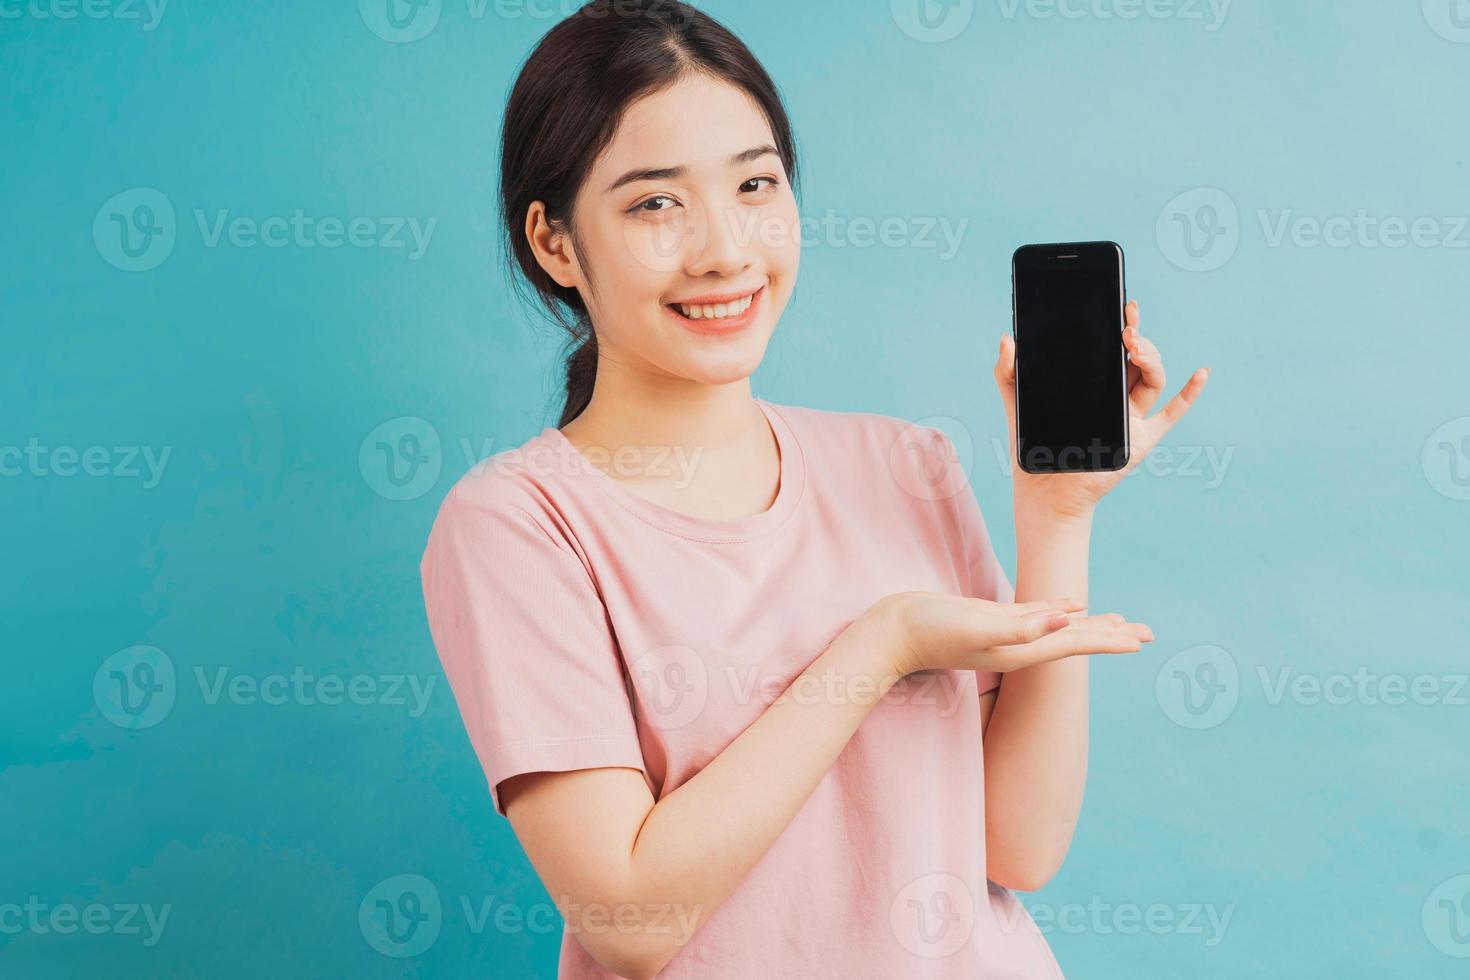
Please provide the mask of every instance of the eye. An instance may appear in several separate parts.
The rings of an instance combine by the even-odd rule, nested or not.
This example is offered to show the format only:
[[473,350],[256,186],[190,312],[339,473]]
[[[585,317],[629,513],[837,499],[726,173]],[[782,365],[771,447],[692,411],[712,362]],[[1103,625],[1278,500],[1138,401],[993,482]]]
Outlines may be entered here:
[[750,186],[763,181],[767,183],[771,189],[777,186],[777,182],[774,178],[767,176],[752,178],[741,185],[742,191],[754,193],[759,192],[763,188]]
[[[668,210],[677,203],[674,199],[666,195],[657,195],[639,203],[630,209],[630,213],[656,213]],[[662,207],[654,206],[659,202],[667,202],[670,207]]]

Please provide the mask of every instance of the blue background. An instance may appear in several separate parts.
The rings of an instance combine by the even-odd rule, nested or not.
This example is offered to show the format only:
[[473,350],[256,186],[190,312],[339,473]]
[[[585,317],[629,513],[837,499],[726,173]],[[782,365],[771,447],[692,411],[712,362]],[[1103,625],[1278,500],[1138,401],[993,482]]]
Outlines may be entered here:
[[[228,4],[173,0],[150,30],[146,7],[103,6],[65,20],[60,0],[38,0],[1,18],[4,223],[0,447],[94,448],[94,475],[6,456],[3,609],[9,679],[0,695],[0,903],[171,907],[158,943],[127,933],[0,931],[0,972],[9,977],[553,976],[560,931],[508,824],[495,813],[424,626],[417,562],[438,501],[474,458],[515,445],[556,420],[558,339],[507,291],[493,213],[498,121],[515,68],[567,5],[444,1],[426,37],[400,44],[372,3]],[[1008,0],[931,6],[942,41],[901,2],[744,2],[702,4],[745,38],[786,92],[803,157],[803,214],[900,223],[909,241],[861,246],[849,234],[817,233],[754,390],[771,401],[923,419],[956,437],[1004,563],[1014,571],[1002,414],[989,371],[1009,315],[1008,256],[1022,242],[1110,238],[1125,246],[1131,293],[1178,386],[1196,365],[1215,368],[1206,396],[1170,437],[1154,473],[1132,474],[1095,521],[1092,603],[1151,623],[1159,639],[1144,654],[1095,665],[1090,789],[1065,869],[1029,902],[1069,976],[1463,976],[1470,949],[1470,767],[1466,669],[1470,436],[1468,240],[1470,131],[1457,114],[1470,72],[1470,31],[1457,31],[1448,1],[1315,5],[1237,0],[1219,23],[1208,6],[1156,6],[1125,20],[1126,0],[1010,8]],[[437,221],[422,256],[407,248],[209,243],[196,218],[291,216]],[[443,903],[432,943],[404,958],[358,921],[382,881],[421,875]],[[1275,221],[1357,215],[1434,220],[1435,244],[1272,242]],[[220,676],[252,683],[298,670],[376,686],[368,704],[210,696]],[[1273,693],[1283,676],[1331,681],[1360,669],[1438,685],[1430,704],[1390,704],[1357,688],[1338,704]],[[113,670],[146,680],[115,653],[148,645],[159,707],[135,730],[109,693]],[[112,221],[161,196],[175,217],[153,210],[154,267],[131,272]],[[955,254],[922,244],[924,222],[966,223]],[[432,686],[422,714],[389,692],[392,676]],[[461,902],[533,915],[475,929]],[[158,481],[117,446],[170,454]],[[1115,912],[1159,905],[1174,925],[1151,929]],[[386,471],[378,443],[421,457]]]

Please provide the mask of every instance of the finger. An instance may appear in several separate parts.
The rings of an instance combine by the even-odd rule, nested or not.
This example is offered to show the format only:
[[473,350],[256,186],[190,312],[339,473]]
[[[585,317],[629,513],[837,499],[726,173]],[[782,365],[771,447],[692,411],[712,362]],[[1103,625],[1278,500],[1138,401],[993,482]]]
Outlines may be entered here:
[[1069,613],[1070,627],[1085,628],[1093,627],[1107,629],[1119,628],[1128,624],[1128,620],[1119,613],[1110,613],[1092,614],[1084,612]]
[[1025,642],[1054,630],[1067,627],[1076,611],[1086,607],[1074,599],[1038,600],[1021,603],[1003,603],[976,597],[938,593],[923,593],[945,613],[946,625],[954,629],[956,639],[978,649],[989,648],[1003,643]]
[[1061,598],[1024,602],[998,603],[999,610],[1018,615],[1044,610],[1056,609],[1071,613],[1085,610],[1086,603],[1073,597],[1063,597]]
[[1067,614],[1056,610],[1043,610],[1012,618],[997,630],[992,631],[992,638],[988,646],[993,647],[1009,645],[1024,646],[1059,631],[1063,630],[1071,624]]
[[1144,640],[1125,631],[1092,629],[1080,630],[1062,629],[1024,643],[995,648],[991,651],[1000,671],[1008,671],[1080,655],[1133,653],[1141,650]]
[[1132,326],[1136,328],[1139,324],[1140,320],[1139,306],[1136,300],[1130,300],[1125,304],[1124,313],[1124,318],[1125,326]]
[[1202,368],[1195,371],[1179,392],[1156,413],[1147,420],[1150,427],[1149,447],[1158,442],[1187,412],[1204,388],[1211,372],[1211,368]]
[[1142,356],[1149,356],[1155,359],[1161,359],[1161,355],[1156,345],[1146,337],[1135,327],[1127,327],[1124,332],[1124,345],[1129,347],[1130,352]]
[[1031,643],[1053,659],[1071,656],[1105,653],[1120,653],[1137,652],[1145,641],[1129,630],[1117,629],[1065,629],[1042,637]]
[[1131,370],[1129,396],[1137,412],[1146,416],[1164,390],[1166,379],[1161,356],[1155,345],[1137,332],[1136,327],[1125,328],[1123,336],[1124,344],[1128,352]]
[[1070,616],[1071,622],[1067,629],[1080,630],[1095,629],[1121,631],[1150,642],[1153,638],[1152,630],[1147,624],[1127,621],[1126,618],[1116,613],[1098,615],[1090,615],[1074,614]]

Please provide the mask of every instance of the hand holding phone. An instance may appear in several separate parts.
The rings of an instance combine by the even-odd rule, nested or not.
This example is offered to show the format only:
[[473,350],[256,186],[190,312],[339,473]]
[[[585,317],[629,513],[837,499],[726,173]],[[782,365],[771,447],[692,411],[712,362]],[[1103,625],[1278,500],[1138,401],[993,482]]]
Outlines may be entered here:
[[[1014,256],[1013,332],[1002,337],[994,373],[1010,427],[1014,453],[1021,466],[1013,475],[1017,513],[1071,518],[1084,515],[1148,454],[1189,410],[1211,377],[1209,368],[1194,369],[1181,389],[1154,411],[1165,392],[1165,371],[1160,349],[1141,334],[1138,304],[1131,300],[1121,306],[1121,328],[1113,323],[1115,304],[1123,298],[1122,253],[1113,242],[1022,247]],[[1095,267],[1065,265],[1086,252],[1113,252]],[[1030,341],[1024,374],[1027,383],[1022,384],[1021,348]],[[1099,462],[1118,463],[1117,468],[1089,466]],[[1089,408],[1087,392],[1096,399]],[[1114,396],[1114,379],[1121,393]]]
[[1013,328],[1016,345],[1016,463],[1028,473],[1117,471],[1126,467],[1130,458],[1126,351],[1123,342],[1125,291],[1123,250],[1115,242],[1101,242],[1022,245],[1013,255]]

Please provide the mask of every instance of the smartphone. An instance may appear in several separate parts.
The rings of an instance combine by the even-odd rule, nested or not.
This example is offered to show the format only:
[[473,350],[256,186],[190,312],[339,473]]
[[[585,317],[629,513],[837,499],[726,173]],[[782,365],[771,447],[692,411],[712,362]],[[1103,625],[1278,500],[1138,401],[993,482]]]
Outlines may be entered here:
[[1116,471],[1128,465],[1127,352],[1122,340],[1126,299],[1123,249],[1112,241],[1025,245],[1015,250],[1012,261],[1013,332],[1016,346],[1016,462],[1027,473]]

